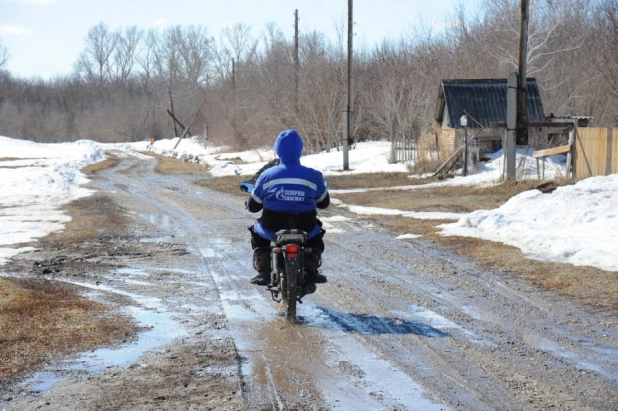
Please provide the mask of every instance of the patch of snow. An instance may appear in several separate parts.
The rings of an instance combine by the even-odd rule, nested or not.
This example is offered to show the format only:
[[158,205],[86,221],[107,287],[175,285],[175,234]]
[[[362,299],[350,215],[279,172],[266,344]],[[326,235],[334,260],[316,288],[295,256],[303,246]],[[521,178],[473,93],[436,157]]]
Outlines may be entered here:
[[423,237],[421,236],[423,235],[411,234],[404,234],[396,237],[396,239],[415,239]]
[[[90,181],[78,170],[87,165],[105,159],[101,145],[90,141],[78,141],[74,143],[43,144],[22,140],[16,140],[5,137],[0,137],[3,158],[14,158],[19,160],[0,161],[0,246],[29,243],[50,233],[64,228],[64,224],[71,218],[59,209],[62,205],[79,198],[90,195],[94,192],[80,186]],[[3,247],[0,253],[0,264],[6,263],[6,259],[20,252],[32,250],[32,246],[12,248]]]
[[337,200],[335,204],[342,208],[346,208],[353,213],[361,215],[399,215],[404,217],[420,219],[451,220],[457,220],[466,214],[459,213],[439,212],[421,212],[405,211],[397,209],[363,206],[350,205],[342,203],[341,201]]
[[537,190],[526,191],[512,198],[499,208],[492,210],[481,210],[473,212],[463,217],[456,223],[441,225],[443,235],[455,235],[475,237],[500,242],[520,248],[525,255],[534,258],[596,267],[609,271],[618,271],[618,175],[613,175],[588,178],[570,186],[559,187],[552,193],[544,194]]
[[328,217],[320,217],[320,220],[324,222],[339,222],[350,221],[350,218],[344,216],[338,215],[334,216]]

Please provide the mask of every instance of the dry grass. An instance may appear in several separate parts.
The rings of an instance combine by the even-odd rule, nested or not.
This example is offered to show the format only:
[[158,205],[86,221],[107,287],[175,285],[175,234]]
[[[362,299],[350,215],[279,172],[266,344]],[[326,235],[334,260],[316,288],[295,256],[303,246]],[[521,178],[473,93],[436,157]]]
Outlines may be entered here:
[[411,173],[404,172],[400,173],[369,173],[349,175],[330,175],[324,178],[328,183],[328,187],[333,190],[340,189],[349,189],[370,188],[389,187],[409,185],[418,185],[425,184],[429,182],[438,181],[433,178],[417,179],[412,179],[408,177]]
[[[482,209],[492,209],[500,206],[510,198],[522,192],[536,188],[540,185],[538,181],[522,181],[518,182],[507,182],[494,186],[481,188],[461,186],[449,186],[426,188],[419,190],[382,190],[371,195],[364,193],[335,194],[337,198],[348,204],[399,209],[409,211],[469,212]],[[569,184],[571,180],[543,182],[543,189]]]
[[497,270],[509,272],[526,279],[538,287],[575,298],[587,305],[594,308],[618,310],[618,277],[615,272],[604,271],[593,267],[574,266],[570,264],[549,262],[526,258],[518,248],[495,242],[475,238],[451,236],[447,237],[440,235],[437,226],[448,221],[431,221],[400,217],[378,218],[379,222],[397,232],[404,233],[421,234],[424,238],[434,241],[444,248],[451,250],[457,254],[477,261],[485,268],[491,270]]
[[80,171],[85,174],[90,175],[95,174],[101,170],[111,168],[115,166],[119,163],[119,159],[113,155],[109,155],[106,159],[97,163],[91,164],[87,166],[82,168]]
[[34,160],[34,158],[24,158],[6,157],[0,157],[0,162],[7,161],[25,160]]
[[245,193],[240,191],[239,186],[240,183],[247,180],[251,178],[251,176],[225,176],[221,177],[196,181],[195,184],[231,194],[237,195],[245,197],[248,195]]
[[413,164],[409,167],[409,171],[416,174],[431,173],[435,172],[442,162],[438,155],[436,136],[432,134],[424,135],[419,138],[417,152],[417,157]]
[[[374,188],[381,187],[391,187],[395,186],[423,184],[432,181],[438,181],[431,178],[427,179],[412,179],[408,178],[409,173],[369,173],[365,174],[343,175],[329,175],[325,179],[328,183],[328,187],[333,190],[340,189]],[[243,181],[249,180],[252,176],[247,175],[245,176],[228,176],[196,181],[198,185],[233,194],[247,196],[239,190],[239,184]]]
[[113,314],[102,304],[81,297],[72,286],[41,280],[0,278],[0,362],[0,383],[27,370],[35,369],[59,354],[69,354],[93,349],[123,338],[134,330],[134,325],[128,320]]
[[[577,299],[591,307],[606,309],[618,309],[618,275],[591,267],[578,267],[568,264],[547,262],[526,258],[519,249],[499,243],[473,238],[440,235],[437,226],[448,221],[433,221],[391,216],[387,217],[375,216],[376,222],[400,233],[418,234],[457,254],[479,262],[485,269],[509,272],[521,277],[541,288]],[[333,196],[347,204],[392,208],[414,211],[470,212],[475,210],[496,208],[517,194],[535,188],[545,192],[550,192],[557,187],[572,184],[575,180],[559,180],[546,182],[528,181],[508,182],[491,187],[478,188],[472,187],[440,187],[406,191],[398,190],[383,190],[371,194],[363,193],[337,194]],[[407,173],[376,173],[378,174],[328,176],[329,189],[342,189],[385,187],[415,184],[423,184],[432,180],[410,180]],[[234,194],[247,195],[238,191],[238,184],[247,178],[232,176],[199,181],[200,185]]]
[[155,157],[158,161],[156,171],[163,174],[208,174],[208,169],[202,165],[197,164],[188,162],[184,162],[177,159],[159,155],[157,154],[147,153],[147,154]]
[[[448,221],[433,221],[391,216],[387,217],[375,216],[376,222],[400,233],[419,234],[460,255],[476,261],[487,269],[509,272],[519,276],[542,288],[575,298],[592,307],[618,310],[618,275],[591,267],[578,267],[568,264],[547,262],[526,258],[519,249],[499,243],[473,238],[440,235],[437,226]],[[347,204],[391,208],[414,211],[470,212],[475,210],[497,208],[513,196],[531,189],[538,189],[544,192],[550,192],[557,187],[572,184],[575,180],[559,180],[546,182],[530,181],[507,182],[495,186],[480,188],[462,186],[426,188],[419,190],[383,190],[373,193],[353,193],[332,195]],[[428,183],[434,179],[410,180],[407,173],[372,173],[372,174],[328,176],[329,189],[345,189],[387,187]],[[238,184],[249,177],[231,176],[199,181],[198,184],[214,189],[244,196],[238,189]]]

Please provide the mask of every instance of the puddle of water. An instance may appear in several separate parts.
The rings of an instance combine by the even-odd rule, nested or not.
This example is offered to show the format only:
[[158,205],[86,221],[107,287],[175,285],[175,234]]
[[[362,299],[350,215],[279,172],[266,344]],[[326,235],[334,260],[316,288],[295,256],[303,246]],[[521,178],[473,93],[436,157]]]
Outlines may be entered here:
[[118,272],[116,273],[123,274],[137,276],[149,277],[147,276],[151,275],[145,271],[141,269],[133,268],[121,268],[114,271]]
[[141,237],[140,242],[147,243],[174,243],[175,241],[175,236],[171,235],[167,235],[169,236],[154,237],[150,238],[142,238]]
[[519,335],[520,340],[526,344],[534,348],[553,353],[565,358],[578,358],[577,354],[566,350],[557,342],[533,332],[527,331],[521,331]]
[[410,305],[409,308],[411,312],[415,315],[428,321],[430,326],[439,329],[460,329],[461,327],[452,321],[442,316],[435,312],[424,307],[414,305]]
[[155,286],[155,284],[143,281],[136,280],[130,279],[123,279],[122,282],[129,284],[135,285],[154,286]]
[[225,249],[231,244],[236,243],[243,240],[236,237],[212,237],[190,236],[180,236],[171,235],[152,238],[144,238],[140,239],[141,242],[150,243],[167,243],[189,245],[193,245],[197,247],[203,258],[212,258],[218,256],[218,250]]
[[237,304],[224,304],[224,310],[227,320],[246,321],[258,321],[260,317],[256,312],[252,311],[245,307],[241,305]]
[[479,312],[468,306],[463,306],[462,309],[463,312],[477,320],[489,322],[499,326],[506,326],[510,323],[507,320],[488,312]]
[[328,409],[357,410],[395,409],[434,410],[446,410],[445,406],[433,402],[424,397],[425,390],[407,374],[386,360],[380,358],[352,336],[331,323],[321,308],[303,304],[299,309],[299,313],[309,325],[321,328],[332,346],[332,364],[350,363],[354,365],[354,369],[360,370],[359,376],[349,376],[351,381],[345,378],[336,377],[334,381],[330,380],[322,380],[317,383],[323,386],[324,399],[328,404]]
[[150,329],[139,334],[136,341],[122,347],[113,349],[103,348],[82,355],[82,356],[60,363],[60,369],[36,373],[33,377],[26,380],[23,384],[31,390],[42,392],[49,390],[55,383],[68,378],[72,375],[83,373],[96,373],[106,368],[118,367],[134,362],[143,354],[156,348],[167,344],[176,338],[187,335],[187,332],[178,321],[173,318],[179,314],[167,311],[158,298],[143,296],[101,285],[95,285],[78,282],[68,282],[70,283],[98,291],[103,291],[128,296],[142,306],[130,306],[126,310],[137,322],[141,326]]
[[199,248],[200,254],[205,258],[211,258],[216,256],[215,250],[211,248]]
[[171,229],[171,224],[170,216],[165,214],[144,214],[140,213],[139,216],[152,224],[165,230]]
[[159,271],[172,273],[183,274],[194,274],[195,272],[196,271],[185,269],[170,268],[160,267],[147,267],[146,269],[150,271]]
[[47,391],[56,383],[69,377],[72,371],[79,373],[97,373],[107,368],[120,367],[134,362],[143,354],[156,348],[167,344],[175,338],[180,337],[186,334],[181,325],[173,319],[175,314],[170,312],[155,312],[137,307],[129,307],[127,311],[135,318],[140,326],[152,328],[141,333],[136,341],[128,345],[115,349],[103,348],[84,354],[79,357],[60,363],[61,375],[56,371],[39,372],[24,383],[31,390],[41,392]]
[[580,368],[595,372],[609,379],[614,381],[618,381],[618,374],[613,374],[607,371],[597,364],[594,364],[590,362],[586,361],[581,361],[576,364]]

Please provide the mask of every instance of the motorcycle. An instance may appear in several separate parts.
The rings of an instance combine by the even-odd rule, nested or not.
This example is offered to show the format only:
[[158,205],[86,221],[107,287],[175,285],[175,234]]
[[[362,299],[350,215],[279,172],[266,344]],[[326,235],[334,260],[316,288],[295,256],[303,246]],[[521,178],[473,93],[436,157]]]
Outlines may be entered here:
[[[284,305],[284,314],[287,321],[291,323],[296,323],[297,303],[302,303],[302,299],[305,295],[314,293],[317,289],[315,283],[306,281],[306,275],[304,261],[307,254],[314,252],[310,247],[306,247],[307,235],[305,231],[294,229],[285,229],[277,232],[270,245],[271,263],[271,279],[267,287],[273,300]],[[243,182],[240,186],[242,192],[253,192],[253,187],[252,183]]]
[[296,303],[302,303],[303,296],[316,292],[316,284],[306,281],[306,273],[304,267],[304,259],[306,254],[312,254],[312,249],[305,246],[307,238],[306,232],[294,229],[279,230],[271,244],[271,280],[267,287],[274,301],[284,304],[284,315],[288,322],[296,323]]

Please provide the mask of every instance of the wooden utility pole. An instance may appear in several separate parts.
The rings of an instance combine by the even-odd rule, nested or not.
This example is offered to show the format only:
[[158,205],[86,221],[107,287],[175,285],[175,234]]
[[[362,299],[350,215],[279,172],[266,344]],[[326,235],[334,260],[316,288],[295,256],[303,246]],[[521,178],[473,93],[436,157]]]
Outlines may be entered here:
[[[174,110],[172,94],[171,89],[171,87],[168,88],[169,94],[171,110],[171,113],[170,113],[173,119],[176,120],[175,118],[175,114]],[[176,125],[176,121],[173,121],[174,133],[174,137],[178,137],[178,133]]]
[[353,50],[353,0],[348,0],[348,49],[347,72],[347,102],[346,109],[344,112],[345,117],[344,122],[343,145],[343,170],[349,170],[349,162],[348,158],[349,142],[352,133],[351,126],[351,118],[353,111],[352,86],[352,72]]
[[236,90],[236,73],[235,60],[236,59],[232,58],[232,87],[234,94]]
[[[176,126],[176,124],[182,128],[183,130],[185,129],[185,125],[174,115],[175,114],[168,109],[167,108],[167,113],[171,116],[175,124]],[[191,130],[189,128],[188,133],[191,134]]]
[[295,111],[297,119],[299,115],[299,41],[298,20],[299,22],[298,13],[298,8],[295,11],[295,19],[294,32],[295,30],[294,39],[294,52],[295,74]]
[[181,135],[179,139],[173,148],[175,150],[178,146],[180,142],[187,134],[189,130],[190,125],[194,122],[198,115],[201,111],[207,100],[207,95],[205,92],[204,97],[204,98],[201,104],[190,123],[186,126]]
[[236,63],[234,58],[232,58],[232,100],[233,98],[232,107],[231,125],[232,127],[235,140],[238,134],[237,131],[237,111],[236,102],[237,104],[236,95]]
[[516,73],[513,73],[509,75],[507,83],[507,117],[506,138],[504,150],[506,169],[506,180],[516,181],[516,144],[517,122],[517,98],[519,89],[518,88],[518,77]]
[[524,145],[528,143],[527,114],[527,63],[528,41],[529,5],[529,0],[521,0],[520,7],[521,11],[519,48],[518,63],[518,82],[517,105],[517,132],[516,141],[518,145]]

